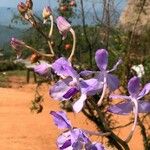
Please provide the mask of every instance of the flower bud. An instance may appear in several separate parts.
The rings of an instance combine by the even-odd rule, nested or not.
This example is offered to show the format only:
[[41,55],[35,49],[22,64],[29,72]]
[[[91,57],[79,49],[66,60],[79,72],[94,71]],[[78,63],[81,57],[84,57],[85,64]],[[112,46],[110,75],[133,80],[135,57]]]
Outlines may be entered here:
[[32,54],[30,59],[31,63],[35,63],[38,62],[41,57],[40,55],[33,53],[35,54]]
[[65,50],[70,50],[72,47],[72,45],[70,44],[65,44],[65,48],[64,46]]
[[60,16],[56,19],[58,30],[59,28],[59,32],[63,35],[63,40],[66,38],[68,30],[69,31],[71,27],[70,23],[64,18],[65,17]]
[[59,8],[60,12],[62,13],[66,11],[67,11],[68,7],[65,5],[61,5]]
[[77,5],[76,4],[75,0],[71,0],[69,4],[72,8],[73,7]]
[[17,59],[18,58],[21,56],[23,47],[25,44],[24,42],[19,40],[15,38],[12,38],[10,43],[12,48],[15,49],[17,55]]
[[52,11],[50,7],[49,6],[45,6],[47,7],[44,7],[42,14],[43,17],[46,21],[51,14],[52,16]]
[[10,44],[11,42],[11,46],[15,49],[19,49],[18,48],[20,49],[21,47],[22,49],[25,43],[24,42],[19,40],[15,38],[12,38]]
[[33,4],[32,0],[26,0],[26,7],[31,10],[32,10]]
[[22,2],[20,2],[17,6],[18,10],[22,16],[23,15],[27,12],[27,6]]

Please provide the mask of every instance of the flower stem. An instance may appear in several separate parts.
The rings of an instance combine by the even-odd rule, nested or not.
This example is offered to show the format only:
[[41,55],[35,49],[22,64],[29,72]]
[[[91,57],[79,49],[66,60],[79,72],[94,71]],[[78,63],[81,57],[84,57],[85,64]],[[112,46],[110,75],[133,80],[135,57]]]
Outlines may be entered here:
[[73,45],[71,53],[68,59],[71,63],[72,59],[72,58],[75,52],[76,42],[76,36],[74,31],[71,27],[70,31],[73,37]]
[[41,55],[39,56],[50,57],[48,58],[53,57],[55,56],[52,54],[46,54],[42,53],[35,49],[30,46],[29,46],[25,44],[24,43],[24,47],[28,48],[28,49],[34,53]]
[[51,54],[55,55],[54,51],[52,47],[51,42],[50,40],[52,35],[54,23],[54,20],[52,15],[50,15],[50,19],[51,23],[50,29],[48,37],[49,37],[48,43],[50,50]]
[[135,130],[137,124],[138,112],[138,104],[136,99],[133,98],[131,99],[134,104],[134,109],[133,107],[134,115],[134,122],[131,130],[128,136],[125,141],[128,143],[131,139]]
[[106,77],[104,75],[104,84],[102,94],[97,104],[99,106],[100,106],[105,95],[107,87],[106,81]]
[[110,132],[102,133],[104,132],[96,132],[83,129],[81,130],[87,133],[87,134],[99,136],[107,136],[111,134]]
[[54,22],[53,16],[51,14],[50,17],[51,25],[48,37],[51,38],[53,30]]

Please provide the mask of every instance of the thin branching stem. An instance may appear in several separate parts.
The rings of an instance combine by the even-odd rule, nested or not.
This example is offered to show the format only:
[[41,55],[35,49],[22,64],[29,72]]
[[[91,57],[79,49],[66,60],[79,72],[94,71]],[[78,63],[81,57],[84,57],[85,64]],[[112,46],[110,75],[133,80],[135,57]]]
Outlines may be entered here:
[[55,56],[51,54],[45,54],[40,52],[32,47],[25,44],[24,47],[28,49],[34,53],[40,55],[40,56],[49,57],[50,58]]

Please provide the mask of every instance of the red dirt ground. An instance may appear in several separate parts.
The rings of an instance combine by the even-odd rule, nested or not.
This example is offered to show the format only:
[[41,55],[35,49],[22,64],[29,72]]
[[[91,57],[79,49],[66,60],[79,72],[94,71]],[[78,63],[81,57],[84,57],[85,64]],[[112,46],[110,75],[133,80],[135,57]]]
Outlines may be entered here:
[[[0,145],[0,150],[57,150],[55,143],[57,137],[60,132],[54,124],[49,114],[50,110],[60,110],[58,102],[54,101],[49,97],[48,92],[48,85],[42,86],[40,91],[44,97],[44,101],[43,103],[44,109],[42,113],[38,114],[31,112],[29,108],[31,105],[31,100],[33,99],[34,95],[35,84],[26,84],[19,79],[19,83],[14,83],[10,86],[13,88],[0,88]],[[74,126],[80,127],[85,129],[96,130],[96,128],[92,122],[90,121],[81,113],[78,114],[68,113],[68,116]],[[136,131],[134,136],[129,145],[131,146],[131,150],[144,150],[139,128],[137,126]],[[121,117],[115,116],[118,122],[123,123],[127,122],[130,118],[127,116]],[[119,130],[115,131],[122,137],[126,136],[131,126],[120,132]],[[91,137],[99,142],[100,138],[96,137]],[[15,77],[12,79],[16,81]]]

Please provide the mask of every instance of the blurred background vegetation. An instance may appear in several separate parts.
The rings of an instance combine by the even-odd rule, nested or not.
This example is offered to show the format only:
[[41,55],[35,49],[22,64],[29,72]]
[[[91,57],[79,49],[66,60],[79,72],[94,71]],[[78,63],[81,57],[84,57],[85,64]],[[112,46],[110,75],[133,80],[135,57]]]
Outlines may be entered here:
[[[143,0],[130,0],[126,1],[116,0],[91,0],[87,1],[83,0],[77,0],[75,4],[71,4],[72,1],[68,0],[62,0],[57,2],[57,7],[53,9],[55,18],[59,15],[66,17],[71,24],[76,33],[77,39],[76,53],[74,59],[74,63],[82,67],[83,70],[89,68],[93,70],[96,69],[94,57],[96,50],[100,48],[104,48],[108,49],[109,53],[109,65],[111,66],[118,60],[116,59],[122,58],[124,62],[117,72],[116,71],[124,85],[127,81],[132,75],[131,68],[134,65],[144,64],[145,74],[142,78],[142,81],[146,82],[150,79],[149,75],[150,71],[150,49],[149,51],[150,43],[150,38],[149,14],[150,2]],[[14,52],[11,48],[9,42],[11,37],[16,37],[24,41],[29,45],[39,50],[44,51],[48,54],[48,48],[47,41],[33,28],[16,13],[16,9],[13,14],[13,18],[11,19],[11,23],[7,26],[7,30],[1,24],[1,32],[1,53],[3,53],[3,57],[0,57],[1,61],[0,66],[0,71],[12,70],[17,69],[21,69],[20,66],[13,65],[13,61],[16,57]],[[65,56],[69,55],[71,49],[72,43],[72,39],[69,33],[66,40],[62,41],[56,25],[55,25],[54,29],[53,36],[52,35],[54,49],[58,56]],[[40,23],[44,32],[48,33],[50,23],[44,24]],[[24,58],[27,58],[32,54],[26,50],[24,52]],[[42,21],[41,12],[36,11],[36,15],[38,16],[40,21]],[[7,12],[11,11],[12,12],[11,8],[7,8]],[[0,12],[1,13],[5,10],[2,8]],[[52,6],[52,2],[48,4]]]

